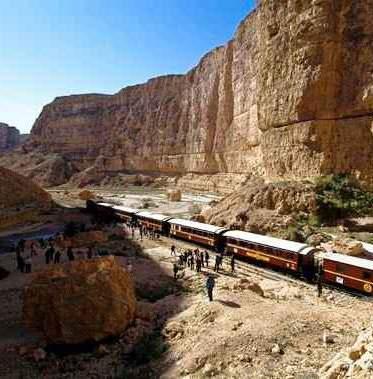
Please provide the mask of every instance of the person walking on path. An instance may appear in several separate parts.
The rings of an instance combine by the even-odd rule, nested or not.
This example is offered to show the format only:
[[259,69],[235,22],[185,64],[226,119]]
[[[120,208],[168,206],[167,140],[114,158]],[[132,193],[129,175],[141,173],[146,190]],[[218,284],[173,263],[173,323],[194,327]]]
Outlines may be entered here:
[[213,276],[209,275],[206,282],[206,286],[208,294],[208,297],[210,302],[213,301],[213,290],[215,286],[215,278],[214,280]]
[[172,245],[171,248],[171,256],[176,256],[176,249],[175,245]]

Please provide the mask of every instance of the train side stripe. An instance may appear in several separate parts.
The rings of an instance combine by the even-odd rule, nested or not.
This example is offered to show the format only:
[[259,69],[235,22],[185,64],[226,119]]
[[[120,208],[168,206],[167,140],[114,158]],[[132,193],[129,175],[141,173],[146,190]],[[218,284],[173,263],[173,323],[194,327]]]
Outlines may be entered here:
[[358,281],[364,283],[369,284],[373,286],[373,282],[368,281],[354,277],[348,276],[350,275],[343,274],[329,270],[324,270],[324,272],[338,276],[344,277],[353,280]]
[[178,234],[182,234],[186,236],[190,236],[191,235],[197,238],[200,238],[206,240],[210,242],[214,242],[214,240],[210,238],[203,236],[198,235],[193,233],[188,232],[176,231],[171,231],[171,234],[176,235]]
[[239,246],[234,244],[228,243],[227,246],[233,247],[239,249],[249,252],[253,254],[266,257],[283,261],[293,264],[297,264],[297,261],[293,261],[283,258],[260,252]]

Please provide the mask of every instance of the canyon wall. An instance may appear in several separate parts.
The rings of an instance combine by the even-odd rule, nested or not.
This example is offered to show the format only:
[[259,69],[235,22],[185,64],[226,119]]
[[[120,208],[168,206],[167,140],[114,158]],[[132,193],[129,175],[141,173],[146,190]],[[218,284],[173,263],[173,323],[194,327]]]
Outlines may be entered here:
[[197,66],[185,75],[173,75],[152,79],[144,84],[125,88],[114,95],[77,95],[59,98],[44,107],[33,128],[31,136],[25,146],[25,152],[60,155],[76,171],[91,170],[111,173],[133,171],[184,175],[188,173],[209,175],[217,173],[244,174],[269,180],[288,179],[302,179],[330,173],[348,172],[354,174],[363,183],[373,189],[373,66],[373,0],[262,0],[260,4],[239,26],[232,40],[204,56]]
[[20,133],[18,129],[14,127],[12,127],[5,123],[0,123],[0,153],[6,152],[12,150],[17,146],[18,146],[21,141],[21,137]]

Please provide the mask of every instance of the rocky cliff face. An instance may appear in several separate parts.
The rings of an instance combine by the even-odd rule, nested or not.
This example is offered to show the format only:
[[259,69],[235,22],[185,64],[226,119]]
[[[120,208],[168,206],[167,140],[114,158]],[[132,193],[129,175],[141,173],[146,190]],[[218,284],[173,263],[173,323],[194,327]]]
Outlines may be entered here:
[[20,133],[18,129],[14,127],[9,126],[9,125],[4,123],[0,123],[0,153],[12,150],[13,149],[20,143],[21,139]]
[[22,222],[36,220],[39,212],[45,210],[50,209],[53,205],[51,197],[48,193],[28,179],[11,171],[4,168],[0,167],[0,229]]
[[282,178],[299,179],[331,173],[349,172],[357,176],[361,182],[373,188],[373,28],[370,21],[373,15],[373,0],[290,0],[286,1],[262,0],[258,8],[241,23],[231,41],[207,54],[196,67],[185,75],[160,77],[141,85],[126,88],[114,95],[84,95],[61,97],[45,107],[33,127],[27,150],[59,154],[79,171],[94,167],[97,171],[113,173],[126,170],[184,174],[188,173],[201,174],[229,173],[263,177],[270,180]]

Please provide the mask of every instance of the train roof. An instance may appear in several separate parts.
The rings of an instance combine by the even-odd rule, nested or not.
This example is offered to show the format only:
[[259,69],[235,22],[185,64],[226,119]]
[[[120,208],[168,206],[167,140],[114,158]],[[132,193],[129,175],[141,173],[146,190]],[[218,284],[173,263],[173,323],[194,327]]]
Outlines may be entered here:
[[323,259],[326,259],[340,263],[346,264],[366,269],[371,270],[373,270],[373,260],[352,256],[337,253],[333,253],[329,252],[330,253],[324,253],[321,255]]
[[229,231],[222,234],[226,237],[233,238],[258,244],[277,248],[291,252],[306,255],[315,249],[306,244],[292,241],[284,240],[278,238],[241,231],[233,230],[234,231]]
[[97,204],[101,206],[113,208],[114,206],[114,204],[107,203],[103,202],[98,202]]
[[132,208],[121,206],[113,206],[113,209],[120,211],[122,211],[130,214],[134,214],[140,212],[140,211],[141,210]]
[[171,219],[168,223],[187,227],[188,227],[203,231],[209,232],[212,233],[217,233],[227,229],[225,228],[219,227],[212,225],[193,221],[181,219]]
[[147,211],[143,211],[136,213],[136,216],[144,217],[155,220],[160,221],[165,221],[170,219],[172,217],[162,214],[154,213]]

